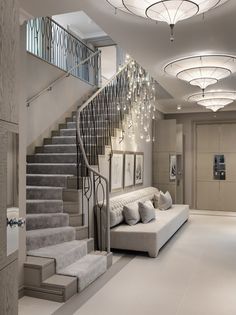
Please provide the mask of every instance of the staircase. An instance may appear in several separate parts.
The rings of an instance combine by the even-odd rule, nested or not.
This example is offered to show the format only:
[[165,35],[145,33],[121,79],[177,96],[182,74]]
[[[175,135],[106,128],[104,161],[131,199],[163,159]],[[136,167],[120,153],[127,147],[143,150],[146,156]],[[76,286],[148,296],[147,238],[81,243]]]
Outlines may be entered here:
[[[88,226],[83,224],[85,219],[82,207],[82,191],[77,189],[77,157],[76,134],[76,115],[74,111],[71,117],[67,118],[65,123],[60,125],[58,130],[52,132],[52,137],[44,140],[43,146],[35,148],[35,154],[27,156],[27,198],[26,235],[27,257],[25,264],[25,295],[62,302],[84,289],[104,273],[111,264],[111,254],[99,251],[94,251],[94,239],[89,237]],[[97,164],[98,156],[92,160]],[[81,176],[78,181],[82,182],[83,178]],[[93,149],[92,138],[90,144]]]
[[[59,125],[58,130],[52,131],[51,138],[44,139],[43,146],[35,148],[35,154],[27,156],[27,204],[26,231],[27,259],[25,263],[25,294],[30,296],[63,302],[78,292],[82,291],[106,271],[112,265],[112,255],[110,251],[109,183],[108,178],[109,170],[113,149],[119,148],[124,136],[125,123],[128,136],[133,127],[132,114],[133,110],[142,117],[142,124],[138,127],[143,129],[143,123],[151,117],[153,94],[152,89],[153,79],[147,80],[148,76],[146,71],[134,61],[130,61],[117,73],[116,77],[95,93],[67,119],[64,124]],[[97,214],[97,221],[92,228],[89,208]],[[94,243],[99,250],[95,251]],[[142,108],[146,106],[146,113]],[[95,239],[91,238],[93,234]]]

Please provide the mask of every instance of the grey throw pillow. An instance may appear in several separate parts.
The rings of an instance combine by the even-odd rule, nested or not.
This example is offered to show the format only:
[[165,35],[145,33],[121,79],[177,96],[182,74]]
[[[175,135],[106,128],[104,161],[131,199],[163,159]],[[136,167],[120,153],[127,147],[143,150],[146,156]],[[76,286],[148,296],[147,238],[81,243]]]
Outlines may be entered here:
[[171,208],[172,206],[172,199],[170,193],[168,191],[164,194],[161,190],[159,197],[159,199],[158,206],[160,210],[167,210]]
[[133,225],[137,224],[140,220],[140,217],[138,203],[130,203],[123,207],[123,213],[125,221],[128,225]]
[[159,190],[158,193],[155,193],[154,196],[153,200],[154,208],[156,208],[157,210],[159,201],[160,194]]
[[147,201],[138,203],[140,216],[143,223],[147,223],[154,219],[155,219],[156,213],[155,209],[151,201],[149,200]]

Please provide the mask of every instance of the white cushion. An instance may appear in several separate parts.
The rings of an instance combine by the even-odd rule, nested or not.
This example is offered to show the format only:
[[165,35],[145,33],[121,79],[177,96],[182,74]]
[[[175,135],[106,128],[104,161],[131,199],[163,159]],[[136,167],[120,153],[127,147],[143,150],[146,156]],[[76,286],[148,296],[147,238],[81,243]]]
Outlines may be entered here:
[[137,224],[140,220],[139,207],[138,203],[130,203],[132,204],[127,204],[127,205],[123,207],[123,213],[125,221],[128,225],[133,225]]
[[155,219],[155,215],[156,215],[155,209],[151,201],[150,200],[146,200],[148,201],[138,203],[139,211],[142,223],[146,224],[147,223]]
[[161,210],[166,210],[171,208],[172,206],[172,199],[170,193],[167,191],[165,194],[161,191],[159,195],[158,208]]
[[113,227],[123,222],[124,221],[123,208],[126,205],[131,203],[140,201],[141,202],[153,199],[154,195],[159,190],[153,187],[148,187],[146,188],[140,189],[135,191],[120,195],[121,196],[116,196],[110,199],[110,226]]

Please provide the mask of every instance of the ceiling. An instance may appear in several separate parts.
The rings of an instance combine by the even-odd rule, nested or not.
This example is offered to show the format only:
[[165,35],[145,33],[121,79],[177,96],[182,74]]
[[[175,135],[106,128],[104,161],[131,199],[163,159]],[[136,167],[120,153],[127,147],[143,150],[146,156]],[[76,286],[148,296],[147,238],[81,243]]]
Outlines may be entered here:
[[[23,7],[26,11],[34,15],[49,15],[81,10],[85,11],[90,18],[95,21],[97,25],[144,67],[158,82],[166,93],[160,93],[159,98],[159,108],[166,113],[172,113],[176,112],[177,105],[182,105],[182,112],[192,112],[209,111],[204,108],[186,101],[189,95],[197,93],[199,89],[166,74],[163,69],[166,64],[173,60],[183,57],[211,53],[236,55],[236,38],[235,34],[236,24],[235,13],[236,15],[236,0],[229,0],[227,3],[204,14],[204,18],[200,15],[178,23],[175,28],[175,40],[172,44],[169,39],[170,31],[168,25],[162,22],[157,23],[119,11],[115,15],[114,8],[109,5],[106,0],[95,1],[91,0],[61,0],[59,4],[57,0],[41,0],[39,5],[36,0],[20,0]],[[232,90],[236,89],[236,73],[232,76],[219,82],[211,88],[209,86],[208,91],[219,89]],[[224,111],[236,110],[236,101],[233,104],[226,107]]]
[[107,35],[87,14],[82,11],[77,11],[79,12],[74,12],[63,14],[53,16],[52,18],[65,28],[69,27],[70,30],[77,34],[82,39],[95,38],[104,36],[108,36]]

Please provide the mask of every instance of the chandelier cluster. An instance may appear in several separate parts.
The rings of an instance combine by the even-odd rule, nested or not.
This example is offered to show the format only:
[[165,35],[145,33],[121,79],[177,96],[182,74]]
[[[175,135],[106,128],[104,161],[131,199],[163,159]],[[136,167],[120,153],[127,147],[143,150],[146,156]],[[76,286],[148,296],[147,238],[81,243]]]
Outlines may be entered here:
[[174,41],[173,31],[175,24],[178,22],[206,12],[228,1],[229,0],[164,0],[160,1],[148,0],[106,0],[116,9],[121,10],[127,13],[150,19],[155,21],[159,21],[168,23],[171,29],[171,41]]
[[180,79],[185,81],[194,86],[197,86],[201,88],[204,97],[205,89],[209,86],[215,84],[220,80],[230,76],[232,73],[236,72],[236,57],[228,55],[201,55],[199,56],[189,57],[176,60],[172,62],[165,66],[164,71],[170,75],[175,76]]
[[236,92],[226,91],[216,91],[212,92],[206,92],[204,98],[201,93],[199,94],[195,94],[189,97],[187,101],[193,102],[197,102],[197,104],[205,107],[215,112],[234,102],[236,99]]
[[132,61],[126,69],[127,73],[128,81],[127,90],[125,98],[123,102],[117,103],[117,110],[121,110],[121,103],[124,111],[128,107],[132,109],[127,113],[123,122],[124,126],[122,128],[128,130],[127,134],[129,138],[134,138],[137,130],[139,135],[141,139],[143,139],[147,142],[151,142],[151,120],[156,118],[156,111],[155,102],[156,98],[155,93],[156,95],[155,89],[156,81],[140,66],[136,62]]

